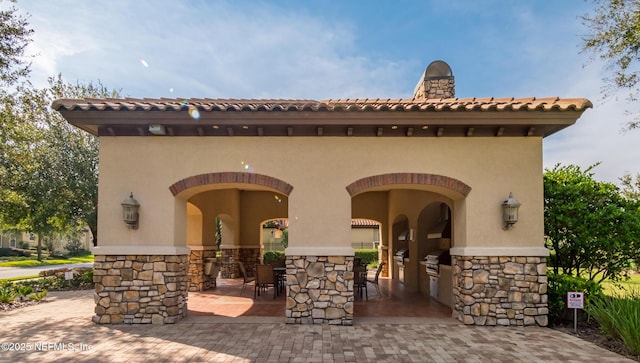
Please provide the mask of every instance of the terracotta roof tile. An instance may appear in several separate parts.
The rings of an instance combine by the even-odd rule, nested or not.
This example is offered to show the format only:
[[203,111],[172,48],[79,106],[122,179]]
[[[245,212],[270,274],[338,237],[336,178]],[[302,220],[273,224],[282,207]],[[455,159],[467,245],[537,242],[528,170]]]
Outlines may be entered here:
[[59,99],[53,102],[52,106],[55,110],[142,111],[178,111],[184,108],[187,104],[195,106],[201,111],[214,112],[358,112],[431,112],[454,111],[582,111],[593,106],[589,100],[582,98],[573,98],[561,99],[557,97],[539,98],[532,97],[524,98],[496,98],[489,97],[483,98],[419,99],[414,98],[400,99],[332,99],[320,101],[310,100],[270,99],[222,99],[194,98],[190,99],[176,98],[143,99],[129,98],[115,99],[111,98],[105,99],[88,98],[80,99]]

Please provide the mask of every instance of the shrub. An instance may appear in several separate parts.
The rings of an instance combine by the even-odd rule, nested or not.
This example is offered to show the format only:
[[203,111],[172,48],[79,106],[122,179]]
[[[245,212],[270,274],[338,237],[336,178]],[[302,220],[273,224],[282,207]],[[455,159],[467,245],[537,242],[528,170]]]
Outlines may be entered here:
[[278,259],[283,257],[285,252],[281,251],[265,251],[263,257],[263,263],[266,264],[271,264]]
[[368,265],[373,264],[377,264],[378,260],[378,250],[376,249],[358,249],[356,250],[355,251],[355,257],[361,259],[362,263]]
[[9,248],[0,248],[0,256],[14,257],[15,256],[26,257],[30,257],[30,253],[20,250]]
[[0,303],[10,303],[14,301],[17,296],[17,293],[14,287],[10,284],[2,284],[4,285],[0,285]]
[[78,256],[83,256],[88,255],[86,254],[91,252],[85,250],[83,247],[82,243],[78,240],[70,240],[65,246],[65,248],[68,252],[69,256],[75,257]]
[[[33,283],[38,285],[38,289],[51,289],[49,290],[65,289],[70,287],[79,288],[88,288],[93,286],[93,269],[88,267],[77,267],[72,269],[68,268],[61,268],[41,271],[40,275],[44,277]],[[66,278],[65,273],[71,271],[73,275],[72,279],[68,280]]]
[[33,289],[32,286],[31,286],[19,284],[14,286],[16,292],[19,296],[21,300],[25,300],[29,294],[33,293]]
[[640,290],[635,290],[630,292],[625,297],[617,293],[613,296],[601,295],[593,299],[588,309],[589,314],[595,318],[598,322],[602,331],[610,337],[622,339],[625,344],[632,354],[640,356]]
[[598,283],[582,278],[564,274],[558,274],[548,273],[548,295],[549,319],[552,324],[564,321],[568,321],[572,319],[572,314],[571,310],[566,308],[566,304],[567,292],[573,291],[585,293],[585,310],[592,304],[593,299],[603,296],[602,288]]
[[32,300],[40,301],[47,295],[47,291],[46,289],[39,292],[29,295],[29,299]]

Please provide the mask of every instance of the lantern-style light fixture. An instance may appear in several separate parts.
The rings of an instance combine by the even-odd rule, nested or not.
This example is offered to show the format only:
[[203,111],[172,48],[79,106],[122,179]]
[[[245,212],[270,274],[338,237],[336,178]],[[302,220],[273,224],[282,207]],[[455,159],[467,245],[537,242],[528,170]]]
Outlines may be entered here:
[[521,205],[513,196],[510,192],[508,199],[503,202],[501,206],[503,210],[503,229],[506,230],[513,228],[513,226],[518,220],[518,210]]
[[123,220],[127,225],[129,229],[138,229],[138,210],[140,206],[137,200],[133,198],[133,194],[130,192],[130,196],[121,203],[123,210]]

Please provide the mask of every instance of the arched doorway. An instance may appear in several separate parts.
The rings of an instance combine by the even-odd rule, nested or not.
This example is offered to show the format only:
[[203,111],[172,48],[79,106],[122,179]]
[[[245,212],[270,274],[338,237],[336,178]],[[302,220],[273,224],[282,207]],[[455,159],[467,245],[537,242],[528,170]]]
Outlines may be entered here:
[[184,212],[175,214],[184,218],[176,218],[176,225],[184,224],[184,228],[176,228],[185,231],[187,245],[190,249],[188,278],[190,291],[201,291],[215,284],[215,276],[206,276],[203,267],[207,259],[219,256],[220,278],[234,278],[242,276],[237,263],[242,261],[250,273],[254,265],[262,260],[262,242],[260,226],[263,221],[275,218],[285,218],[288,214],[288,195],[294,187],[276,178],[258,174],[238,172],[204,174],[187,178],[174,183],[170,188],[176,199],[176,207],[180,209],[184,208]]
[[405,173],[396,173],[368,177],[358,180],[347,187],[347,191],[352,195],[352,218],[375,218],[382,221],[382,235],[379,251],[380,261],[387,263],[380,276],[389,279],[389,287],[399,283],[403,290],[417,292],[423,301],[436,300],[452,309],[453,282],[450,258],[442,259],[447,265],[441,269],[444,276],[438,287],[443,292],[439,295],[431,296],[431,276],[426,273],[425,256],[438,250],[444,250],[448,256],[449,249],[456,244],[456,220],[466,219],[464,201],[471,188],[463,182],[449,177],[429,174]]

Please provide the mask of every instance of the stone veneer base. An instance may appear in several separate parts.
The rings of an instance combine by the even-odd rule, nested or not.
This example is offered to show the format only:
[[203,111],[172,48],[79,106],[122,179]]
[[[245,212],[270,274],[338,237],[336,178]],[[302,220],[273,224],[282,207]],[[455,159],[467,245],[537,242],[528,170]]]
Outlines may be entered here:
[[205,290],[216,287],[216,276],[212,276],[206,275],[204,270],[205,264],[207,258],[215,258],[216,254],[216,250],[192,250],[189,257],[188,280],[188,291],[196,292]]
[[188,255],[96,255],[94,265],[95,300],[96,306],[93,321],[99,324],[116,324],[120,323],[131,324],[168,324],[175,323],[185,316],[187,312],[187,287]]
[[354,280],[353,269],[354,256],[286,256],[287,293],[286,310],[286,324],[312,324],[353,325],[353,305],[354,297],[353,284]]
[[511,257],[463,256],[452,256],[454,305],[453,317],[468,325],[530,326],[535,325],[548,326],[548,306],[546,265],[546,257]]
[[255,276],[255,265],[261,263],[261,248],[249,247],[239,247],[235,248],[221,248],[221,277],[227,279],[242,277],[239,267],[237,263],[239,261],[243,262],[243,264],[249,276]]

